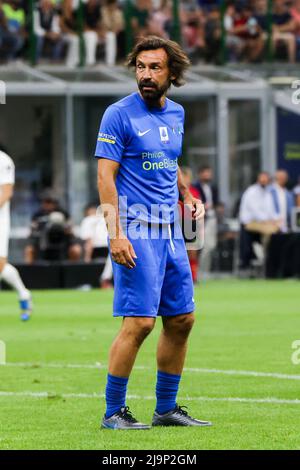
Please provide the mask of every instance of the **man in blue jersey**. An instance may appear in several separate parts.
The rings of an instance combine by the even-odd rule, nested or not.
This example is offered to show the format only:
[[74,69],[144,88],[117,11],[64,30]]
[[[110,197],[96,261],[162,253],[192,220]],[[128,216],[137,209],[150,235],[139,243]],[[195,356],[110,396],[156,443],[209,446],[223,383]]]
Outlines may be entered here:
[[184,202],[191,208],[194,219],[204,218],[204,209],[201,201],[193,198],[183,181],[178,165],[181,152],[184,127],[184,111],[182,106],[165,97],[171,84],[178,87],[184,84],[183,75],[189,64],[188,58],[177,43],[152,36],[143,39],[136,45],[128,58],[128,67],[134,67],[139,91],[130,95],[108,107],[101,122],[95,155],[98,159],[98,179],[99,193],[107,224],[110,242],[110,252],[113,263],[115,286],[113,315],[123,317],[121,329],[111,347],[106,392],[106,411],[101,427],[113,429],[147,429],[151,427],[136,421],[126,405],[126,392],[128,380],[138,351],[144,340],[153,328],[158,315],[162,317],[163,326],[157,349],[157,375],[156,394],[157,400],[152,426],[207,426],[212,423],[192,418],[183,408],[177,405],[176,399],[186,354],[188,337],[194,322],[194,305],[192,277],[184,242],[176,217],[179,191]]

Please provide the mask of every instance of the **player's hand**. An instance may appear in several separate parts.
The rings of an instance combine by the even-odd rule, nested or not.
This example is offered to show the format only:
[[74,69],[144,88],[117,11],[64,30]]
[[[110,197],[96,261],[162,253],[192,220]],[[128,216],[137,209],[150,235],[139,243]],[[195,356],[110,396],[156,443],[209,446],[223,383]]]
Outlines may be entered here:
[[205,214],[205,209],[204,205],[201,200],[200,200],[196,198],[191,195],[188,195],[184,200],[184,204],[188,206],[190,208],[192,215],[192,219],[195,220],[199,220],[204,218]]
[[137,258],[134,249],[130,241],[126,238],[116,238],[110,240],[110,250],[113,261],[117,263],[125,266],[130,269],[134,268],[136,265],[135,261],[133,260]]

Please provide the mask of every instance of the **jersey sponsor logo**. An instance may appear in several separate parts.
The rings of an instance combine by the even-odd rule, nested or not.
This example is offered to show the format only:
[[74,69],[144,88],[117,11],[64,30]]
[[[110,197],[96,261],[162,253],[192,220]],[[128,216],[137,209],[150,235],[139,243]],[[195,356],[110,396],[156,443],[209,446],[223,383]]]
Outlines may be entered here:
[[143,132],[139,130],[138,132],[138,136],[141,137],[145,135],[152,130],[150,129],[147,130]]
[[178,168],[177,159],[171,159],[165,158],[161,161],[153,161],[147,160],[143,161],[142,166],[143,170],[147,171],[154,170],[173,169]]
[[159,127],[160,136],[161,142],[169,142],[169,138],[168,131],[167,127]]
[[111,144],[115,144],[116,142],[116,137],[112,135],[100,132],[98,135],[98,141],[107,143]]
[[156,152],[142,152],[142,158],[145,159],[145,158],[152,159],[159,159],[165,157],[165,152],[163,151],[160,151]]

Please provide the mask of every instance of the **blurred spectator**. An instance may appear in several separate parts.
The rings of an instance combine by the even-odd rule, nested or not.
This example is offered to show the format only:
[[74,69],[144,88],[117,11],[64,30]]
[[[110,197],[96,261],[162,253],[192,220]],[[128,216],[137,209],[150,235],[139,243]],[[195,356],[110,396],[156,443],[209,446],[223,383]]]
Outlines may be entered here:
[[131,6],[131,26],[133,31],[133,35],[137,40],[137,38],[145,36],[149,34],[149,22],[151,14],[153,10],[152,8],[152,4],[151,0],[135,0]]
[[172,5],[171,0],[162,0],[159,2],[159,6],[152,11],[148,24],[149,28],[149,34],[155,35],[166,39],[170,37],[171,28],[172,22]]
[[60,20],[60,26],[63,33],[68,46],[66,61],[67,67],[74,67],[79,65],[80,60],[79,45],[80,45],[78,33],[77,18],[77,12],[78,2],[75,0],[64,0],[62,4],[62,12]]
[[236,241],[238,237],[238,225],[234,219],[229,219],[226,214],[226,205],[222,202],[218,202],[215,208],[217,224],[217,246],[213,254],[213,259],[212,263],[213,269],[219,272],[226,271],[232,271],[234,268],[235,255],[236,245]]
[[254,0],[254,3],[253,1],[254,6],[255,18],[258,24],[262,31],[266,33],[268,29],[268,21],[267,12],[268,8],[267,1],[269,0]]
[[105,4],[102,8],[102,28],[104,36],[105,44],[105,61],[107,65],[111,66],[115,64],[118,54],[121,58],[125,57],[125,45],[126,41],[125,34],[125,22],[124,18],[123,11],[119,8],[117,0],[106,0]]
[[[196,283],[198,279],[198,274],[199,254],[199,250],[189,249],[187,251],[189,259],[192,274],[193,282]],[[188,167],[182,166],[181,170],[184,182],[189,189],[192,195],[198,199],[201,199],[199,191],[191,185],[192,181],[192,170]],[[191,222],[192,217],[187,210],[184,213],[184,217],[189,217]],[[192,228],[194,230],[195,228],[195,224]],[[183,220],[184,225],[185,220]],[[185,233],[184,231],[183,229],[183,233]]]
[[219,7],[221,3],[221,0],[198,0],[198,3],[203,10],[207,11],[211,11],[211,10]]
[[218,202],[215,208],[216,213],[217,225],[217,236],[218,242],[223,242],[228,240],[232,240],[236,239],[236,232],[232,230],[228,219],[226,216],[226,207],[224,203],[222,202]]
[[10,60],[15,59],[22,48],[24,44],[26,35],[25,26],[25,14],[24,10],[21,6],[21,0],[7,0],[7,1],[0,3],[0,45],[1,51],[5,59]]
[[197,0],[183,0],[180,4],[180,16],[182,32],[184,47],[187,53],[191,56],[195,56],[198,58],[204,55],[205,47],[205,17],[202,11],[199,7]]
[[275,176],[275,180],[270,189],[273,200],[274,205],[276,214],[280,224],[279,227],[281,232],[287,232],[290,227],[291,223],[291,219],[292,211],[294,205],[293,194],[287,189],[288,177],[288,173],[284,170],[277,170]]
[[279,228],[278,214],[276,213],[272,197],[269,186],[270,184],[270,176],[267,172],[262,172],[258,175],[257,182],[249,187],[244,193],[241,201],[239,218],[241,226],[240,235],[240,268],[245,269],[250,268],[252,260],[256,258],[254,250],[256,244],[262,245],[266,246],[270,235],[278,232]]
[[208,63],[214,62],[212,63],[220,63],[221,40],[222,31],[221,26],[221,16],[219,8],[212,8],[207,15],[205,26],[205,37],[206,45],[205,58]]
[[84,243],[84,261],[88,263],[99,258],[106,258],[105,266],[100,279],[100,287],[105,288],[112,287],[112,277],[113,277],[111,260],[109,255],[108,244],[108,237],[106,225],[104,217],[96,205],[90,204],[85,211],[85,216],[81,223],[80,230],[80,236]]
[[273,0],[273,13],[272,17],[273,27],[273,42],[275,50],[278,46],[278,44],[283,43],[287,47],[288,55],[289,62],[295,62],[296,58],[296,40],[295,33],[296,25],[294,20],[289,10],[287,3],[283,0]]
[[100,0],[87,0],[83,5],[83,19],[84,23],[83,28],[83,35],[85,46],[85,62],[87,66],[95,65],[96,61],[96,57],[97,47],[99,42],[100,36],[100,29],[101,15]]
[[13,58],[14,55],[15,49],[15,41],[13,36],[12,38],[7,29],[7,24],[2,7],[2,3],[0,1],[0,56],[0,60],[2,55],[5,59],[10,58],[11,58],[11,53]]
[[213,171],[211,167],[207,165],[203,165],[205,166],[200,167],[198,171],[198,181],[192,187],[196,188],[200,195],[200,198],[205,205],[206,212],[206,216],[212,215],[214,212],[214,208],[218,202],[218,190],[216,186],[212,184],[213,180]]
[[295,205],[300,208],[300,175],[298,178],[298,183],[293,190]]
[[217,223],[215,211],[215,207],[218,201],[218,191],[215,185],[213,185],[213,172],[211,166],[202,166],[198,172],[198,181],[193,185],[198,191],[201,199],[205,206],[206,213],[205,216],[205,235],[204,233],[205,240],[204,247],[201,253],[201,257],[200,266],[203,273],[209,273],[211,269],[212,254],[217,244]]
[[297,46],[297,59],[300,59],[300,0],[294,0],[294,4],[292,8],[291,9],[291,15],[294,21],[295,25],[296,44]]
[[79,261],[82,251],[80,244],[73,235],[72,223],[68,214],[65,210],[61,208],[56,198],[47,190],[42,197],[40,210],[33,215],[31,226],[31,232],[28,244],[25,249],[25,261],[30,264],[38,260],[45,260],[49,261],[62,260]]
[[36,61],[38,62],[42,54],[45,43],[47,41],[50,45],[52,50],[51,59],[56,60],[61,59],[64,43],[61,32],[59,15],[52,1],[53,0],[40,0],[34,12],[34,32],[37,38],[36,49]]
[[248,5],[239,11],[232,7],[231,6],[232,11],[231,16],[233,16],[233,26],[228,30],[229,34],[229,47],[232,41],[235,48],[236,46],[238,58],[244,60],[251,62],[256,62],[260,57],[264,48],[264,40],[262,31],[255,17],[254,12]]
[[242,39],[235,35],[234,30],[235,19],[236,13],[236,9],[234,4],[229,4],[227,7],[224,19],[224,25],[227,35],[226,40],[226,44],[228,49],[229,55],[228,59],[233,62],[237,62],[242,53],[243,49],[243,43]]

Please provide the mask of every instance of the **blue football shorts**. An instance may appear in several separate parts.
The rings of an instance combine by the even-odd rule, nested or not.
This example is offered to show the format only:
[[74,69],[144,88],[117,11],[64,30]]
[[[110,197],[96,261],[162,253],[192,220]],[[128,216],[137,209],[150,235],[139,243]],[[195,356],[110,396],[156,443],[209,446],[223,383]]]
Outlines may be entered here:
[[133,246],[137,257],[135,261],[136,267],[129,269],[112,261],[115,287],[114,295],[113,316],[132,317],[138,316],[145,317],[170,316],[192,313],[195,307],[194,300],[193,284],[190,266],[184,241],[180,227],[176,227],[176,237],[174,224],[166,225],[152,225],[151,228],[147,224],[139,226],[142,232],[141,237],[131,236],[130,232],[126,234]]

